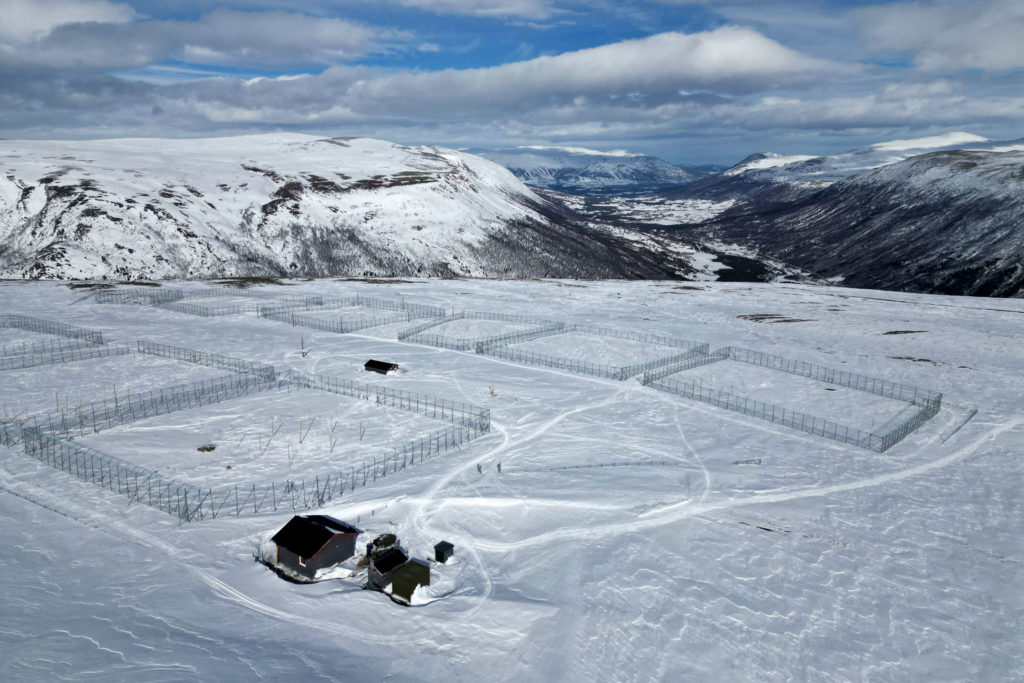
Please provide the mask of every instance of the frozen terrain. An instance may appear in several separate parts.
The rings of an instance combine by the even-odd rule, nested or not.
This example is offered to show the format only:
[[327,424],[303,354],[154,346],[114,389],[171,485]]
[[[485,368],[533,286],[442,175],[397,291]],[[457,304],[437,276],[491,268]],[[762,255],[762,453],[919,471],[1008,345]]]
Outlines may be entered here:
[[[456,545],[452,563],[432,566],[432,585],[404,609],[345,574],[311,586],[287,583],[253,560],[253,554],[291,515],[220,518],[187,524],[27,458],[19,448],[0,446],[0,588],[0,679],[77,681],[374,680],[630,681],[751,680],[1003,681],[1024,678],[1024,499],[1024,401],[1020,387],[1024,302],[779,284],[643,282],[410,280],[401,282],[299,281],[261,288],[278,293],[393,298],[458,310],[491,311],[743,347],[943,392],[942,412],[885,454],[836,443],[650,389],[633,380],[613,381],[398,341],[390,327],[339,336],[243,314],[208,319],[149,306],[96,304],[87,291],[52,282],[0,282],[0,314],[17,313],[101,330],[108,343],[141,338],[475,403],[491,410],[492,434],[335,500],[323,511],[363,528],[360,543],[381,532],[395,532],[414,556],[427,557],[442,538]],[[403,413],[395,422],[335,395],[270,392],[91,435],[90,446],[154,459],[210,477],[271,477],[288,466],[286,441],[262,459],[241,447],[281,419],[294,447],[301,419],[316,418],[300,465],[320,459],[334,418],[350,442],[365,421],[363,442],[379,448],[420,428]],[[207,368],[134,355],[0,372],[0,408],[17,412],[51,411],[65,402],[103,401],[104,385],[157,387],[206,378]],[[716,364],[686,372],[762,392],[761,399],[870,420],[879,399],[741,365]],[[630,361],[646,351],[602,337],[600,346],[573,343],[551,349],[580,359]],[[371,356],[401,363],[402,373],[367,378],[360,365]],[[2,344],[41,340],[46,336],[3,329]],[[459,335],[494,331],[462,322]],[[218,447],[205,455],[195,447],[208,441]]]

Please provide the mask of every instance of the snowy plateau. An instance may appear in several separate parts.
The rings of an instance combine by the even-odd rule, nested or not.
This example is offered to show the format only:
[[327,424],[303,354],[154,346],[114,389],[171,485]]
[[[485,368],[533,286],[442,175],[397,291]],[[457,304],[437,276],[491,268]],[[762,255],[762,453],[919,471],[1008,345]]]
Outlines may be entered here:
[[[1021,392],[1023,301],[885,292],[795,284],[685,283],[669,281],[293,280],[234,287],[188,282],[101,287],[48,281],[0,281],[0,316],[25,316],[102,332],[105,347],[132,349],[139,339],[216,354],[272,365],[278,371],[354,380],[488,410],[490,428],[476,439],[333,496],[320,510],[362,528],[361,543],[387,531],[420,558],[442,539],[456,546],[449,564],[431,564],[431,585],[418,590],[409,608],[363,588],[353,565],[316,584],[288,583],[254,560],[260,548],[291,518],[291,509],[186,521],[29,457],[20,445],[0,446],[0,580],[0,681],[791,681],[1004,681],[1024,679],[1024,400]],[[324,392],[267,391],[100,430],[77,430],[70,441],[170,477],[213,486],[311,478],[434,428],[419,415]],[[679,351],[662,347],[671,339],[744,348],[943,394],[940,412],[883,453],[813,435],[623,380],[570,372],[585,363],[625,366]],[[10,325],[0,329],[5,367],[0,373],[0,407],[5,422],[49,415],[73,420],[89,402],[99,406],[225,374],[205,365],[134,353],[56,363],[50,349],[75,341]],[[740,363],[715,363],[681,372],[694,381],[871,430],[901,410],[894,400]],[[573,334],[520,339],[523,352],[558,354],[580,365],[552,369],[438,344],[533,329],[547,320],[582,326]],[[345,334],[316,331],[287,316],[257,317],[255,304],[307,301],[310,296],[341,301],[333,316],[381,315],[380,325]],[[172,290],[195,293],[194,306],[114,303],[118,291],[153,297]],[[431,310],[448,314],[418,336],[397,339],[411,323],[384,316]],[[400,363],[400,373],[368,379],[361,365],[371,357]],[[351,301],[396,305],[356,314]]]

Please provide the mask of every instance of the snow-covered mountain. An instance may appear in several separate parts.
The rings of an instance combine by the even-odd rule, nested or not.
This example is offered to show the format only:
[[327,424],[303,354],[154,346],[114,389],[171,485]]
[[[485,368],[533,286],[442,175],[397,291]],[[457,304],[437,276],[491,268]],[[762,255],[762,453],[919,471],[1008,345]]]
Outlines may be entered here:
[[822,190],[784,204],[748,200],[728,210],[708,224],[712,233],[723,240],[755,247],[791,263],[854,286],[898,290],[988,296],[1011,296],[1024,294],[1024,230],[1020,229],[1024,206],[1024,146],[1014,151],[1012,145],[992,146],[1010,151],[940,151],[916,156],[835,182]]
[[712,200],[758,200],[776,202],[785,202],[812,194],[840,180],[926,153],[952,150],[1009,151],[1024,148],[1024,140],[999,142],[966,132],[953,132],[943,135],[912,139],[882,142],[836,154],[823,156],[803,155],[783,155],[771,153],[754,153],[724,172],[705,177],[672,193],[672,198],[694,198]]
[[656,157],[619,150],[604,152],[576,147],[523,146],[496,150],[472,150],[477,154],[504,166],[526,183],[534,186],[581,194],[599,193],[645,192],[679,186],[692,181],[697,177],[688,171]]
[[0,141],[0,277],[91,278],[195,278],[232,275],[484,276],[499,277],[675,277],[692,272],[684,253],[652,240],[623,239],[618,232],[584,221],[536,194],[499,165],[471,155],[434,147],[408,147],[371,139],[324,139],[306,135],[274,134],[215,139],[183,140],[138,139],[79,142]]

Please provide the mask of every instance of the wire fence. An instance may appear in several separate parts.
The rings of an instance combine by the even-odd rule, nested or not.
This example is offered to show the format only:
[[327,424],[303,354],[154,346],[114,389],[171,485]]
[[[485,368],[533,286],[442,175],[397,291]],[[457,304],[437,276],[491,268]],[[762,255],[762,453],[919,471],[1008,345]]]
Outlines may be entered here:
[[383,299],[372,297],[367,297],[360,295],[355,295],[355,305],[386,310],[406,311],[414,317],[428,317],[433,318],[445,316],[444,308],[428,305],[418,304],[407,302],[402,299],[396,300]]
[[[439,319],[428,321],[399,333],[398,338],[407,342],[460,351],[478,351],[479,344],[502,344],[508,338],[524,334],[523,330],[519,331],[482,338],[473,337],[460,337],[444,334],[424,334],[425,330],[458,320],[480,320],[525,325],[538,326],[546,330],[556,329],[561,331],[565,324],[535,317],[486,312],[462,311],[449,314]],[[536,336],[547,336],[550,331]],[[528,334],[536,331],[534,330],[524,332]]]
[[[252,375],[223,378],[228,386],[223,391],[214,387],[221,380],[207,381],[195,397],[208,403],[244,395],[247,390],[260,390],[320,383],[337,393],[356,394],[365,400],[382,400],[385,404],[427,415],[433,414],[453,424],[385,451],[381,456],[367,457],[342,469],[281,482],[204,487],[162,478],[156,473],[68,440],[72,429],[65,430],[63,424],[17,425],[27,455],[78,478],[126,496],[130,501],[142,503],[173,515],[184,522],[230,515],[256,515],[288,510],[297,512],[317,508],[349,491],[372,483],[434,457],[459,448],[490,431],[489,413],[486,409],[406,392],[366,390],[371,386],[348,387],[345,381],[296,376],[283,383],[268,382]],[[179,391],[164,390],[135,398],[111,412],[108,405],[90,412],[106,411],[96,418],[96,429],[195,407],[184,387]],[[78,426],[81,432],[89,420],[83,418]],[[10,425],[4,422],[2,434],[11,430]]]
[[282,374],[283,380],[293,385],[346,396],[422,415],[437,420],[449,422],[478,429],[483,433],[490,429],[490,410],[470,403],[452,401],[428,394],[423,394],[390,388],[386,386],[362,383],[351,380],[335,378],[290,370]]
[[[127,350],[230,370],[232,375],[139,393],[78,406],[71,410],[22,418],[0,417],[0,443],[7,445],[22,444],[27,455],[70,474],[187,521],[230,515],[258,515],[286,510],[299,511],[320,507],[338,496],[455,449],[490,431],[490,411],[480,406],[387,387],[291,371],[279,374],[273,366],[204,352],[139,340],[135,346],[120,345]],[[450,424],[332,472],[315,473],[296,480],[242,485],[199,486],[160,477],[157,473],[77,443],[72,439],[112,427],[269,391],[300,389],[325,391],[426,416]]]
[[34,354],[5,357],[0,357],[0,371],[14,370],[46,365],[52,365],[84,360],[131,354],[133,350],[131,345],[120,343],[118,344],[96,346],[92,345],[79,345],[57,346],[47,351]]
[[9,314],[0,316],[0,328],[12,328],[81,340],[87,343],[99,345],[103,343],[102,333],[97,331],[71,325],[20,315]]
[[252,313],[257,309],[251,304],[229,305],[208,305],[181,301],[158,304],[158,308],[201,317],[221,317]]
[[463,319],[465,315],[463,311],[456,313],[448,314],[422,322],[398,333],[397,338],[402,341],[406,341],[428,329],[450,322]]
[[[683,362],[644,374],[643,384],[656,389],[833,440],[851,444],[877,452],[884,452],[905,438],[939,412],[942,397],[940,393],[832,369],[804,362],[733,347],[725,347],[714,352],[695,356]],[[681,371],[722,360],[735,360],[749,363],[906,402],[907,406],[885,423],[870,431],[861,430],[810,414],[738,395],[728,391],[669,377]]]
[[244,397],[252,394],[283,388],[282,382],[255,375],[231,375],[148,391],[118,398],[116,394],[112,398],[77,406],[73,409],[27,419],[33,427],[41,429],[62,439],[84,436],[87,430],[93,433],[116,426],[129,424],[152,417],[174,413]]
[[79,339],[59,339],[36,342],[24,342],[5,345],[0,348],[0,358],[19,356],[28,356],[49,353],[66,349],[79,348],[86,345],[92,345],[87,341]]
[[624,339],[652,345],[691,349],[699,345],[697,342],[658,335],[651,333],[647,333],[608,327],[573,324],[567,326],[567,331],[597,336]]
[[728,359],[764,367],[824,382],[858,390],[924,407],[942,399],[940,393],[876,378],[865,376],[778,356],[736,347],[725,347],[722,351],[728,353]]
[[273,382],[277,377],[277,371],[272,365],[230,357],[202,351],[141,340],[137,340],[136,349],[139,353],[197,364],[218,369],[222,369],[241,374],[252,374]]
[[651,368],[645,371],[641,381],[643,385],[648,385],[662,378],[687,370],[721,361],[727,359],[728,355],[720,350],[710,351],[708,345],[702,345],[703,352],[692,355],[692,356],[659,368]]
[[542,327],[532,330],[512,332],[489,337],[476,341],[474,347],[478,354],[488,354],[491,349],[534,340],[540,338],[567,333],[567,329],[565,323],[552,323]]
[[297,295],[246,289],[225,289],[208,287],[189,289],[162,288],[102,290],[96,293],[95,302],[102,304],[125,304],[159,306],[190,300],[212,298],[243,298],[274,301],[283,304],[297,304],[320,305],[324,299],[318,295]]
[[[546,367],[622,381],[642,373],[666,366],[678,365],[703,356],[708,352],[708,344],[617,330],[615,335],[604,334],[611,328],[590,328],[565,325],[523,333],[504,335],[479,342],[475,345],[477,353],[525,364]],[[624,366],[593,363],[577,359],[560,357],[510,348],[510,345],[546,336],[570,333],[575,331],[604,336],[614,336],[671,348],[687,348],[685,352],[657,359]]]
[[364,316],[338,316],[333,318],[299,313],[294,310],[271,309],[261,308],[259,313],[260,317],[282,322],[289,323],[294,327],[299,326],[316,330],[342,334],[384,325],[408,321],[412,318],[408,311],[400,311],[390,315]]

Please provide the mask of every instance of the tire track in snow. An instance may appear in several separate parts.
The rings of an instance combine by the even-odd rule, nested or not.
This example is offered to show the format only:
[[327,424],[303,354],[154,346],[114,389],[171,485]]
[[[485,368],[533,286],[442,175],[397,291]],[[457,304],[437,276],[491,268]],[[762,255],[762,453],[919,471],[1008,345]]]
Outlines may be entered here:
[[745,506],[784,502],[792,500],[824,496],[894,483],[936,470],[968,457],[987,441],[991,441],[1003,433],[1015,429],[1024,422],[1024,416],[987,431],[959,449],[939,459],[904,469],[850,482],[765,494],[761,494],[695,504],[688,500],[640,514],[635,521],[606,524],[597,529],[583,526],[559,529],[516,542],[477,541],[480,548],[492,552],[502,552],[573,539],[596,540],[606,538],[611,533],[623,533],[641,531],[709,513]]

